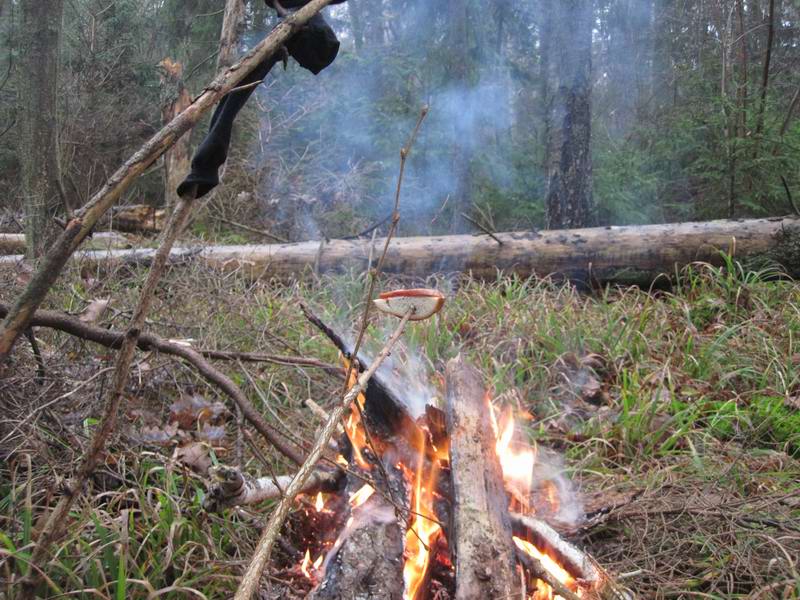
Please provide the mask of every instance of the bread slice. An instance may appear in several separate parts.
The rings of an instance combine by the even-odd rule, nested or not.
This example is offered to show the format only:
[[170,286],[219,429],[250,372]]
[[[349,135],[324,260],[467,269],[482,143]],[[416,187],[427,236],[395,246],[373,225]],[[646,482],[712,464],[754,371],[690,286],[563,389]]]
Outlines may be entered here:
[[445,297],[441,292],[431,289],[416,288],[396,290],[382,293],[373,302],[379,311],[399,317],[403,317],[409,309],[413,310],[410,320],[417,321],[427,319],[439,311],[445,303]]

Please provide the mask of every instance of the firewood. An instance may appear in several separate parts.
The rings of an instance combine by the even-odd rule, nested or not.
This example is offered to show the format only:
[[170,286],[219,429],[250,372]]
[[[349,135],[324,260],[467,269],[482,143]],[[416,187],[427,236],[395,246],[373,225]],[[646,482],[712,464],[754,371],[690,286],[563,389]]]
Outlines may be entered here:
[[[294,475],[285,475],[274,477],[251,478],[236,468],[225,466],[212,468],[211,473],[215,482],[210,488],[203,504],[205,509],[211,512],[217,512],[223,508],[237,505],[241,506],[255,504],[268,500],[280,498],[293,479]],[[335,491],[344,472],[328,468],[317,468],[302,487],[301,494],[312,494],[322,491],[326,492]]]
[[163,230],[166,220],[166,210],[144,205],[134,205],[121,208],[115,211],[112,217],[112,226],[119,231],[145,233],[157,233]]
[[448,362],[446,373],[446,411],[447,425],[450,436],[450,460],[453,500],[453,525],[449,539],[455,557],[456,581],[456,600],[471,600],[477,598],[517,598],[521,596],[519,577],[515,569],[515,551],[508,508],[509,501],[503,482],[501,467],[495,451],[496,441],[490,421],[490,409],[480,374],[460,356]]

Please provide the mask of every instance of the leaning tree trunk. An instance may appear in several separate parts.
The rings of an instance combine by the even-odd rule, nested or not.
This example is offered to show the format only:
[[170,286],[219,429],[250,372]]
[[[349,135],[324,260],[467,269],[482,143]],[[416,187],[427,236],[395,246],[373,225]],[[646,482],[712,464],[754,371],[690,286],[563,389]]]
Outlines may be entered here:
[[62,200],[60,180],[57,137],[57,88],[59,53],[62,20],[63,0],[25,0],[21,2],[22,16],[22,52],[20,64],[20,87],[19,98],[20,132],[19,153],[22,165],[22,187],[26,217],[25,222],[29,256],[41,256],[45,251],[48,241],[55,234],[53,217]]
[[[733,220],[641,226],[611,227],[535,232],[495,233],[498,242],[486,236],[463,235],[395,238],[389,248],[383,266],[383,272],[423,278],[433,273],[466,273],[478,278],[495,280],[499,271],[523,277],[534,275],[592,285],[609,283],[647,286],[657,281],[667,284],[679,270],[694,262],[722,265],[724,252],[745,264],[758,268],[777,263],[789,275],[800,276],[800,219],[788,218]],[[250,277],[282,280],[303,279],[317,273],[366,269],[386,240],[379,238],[375,240],[333,240],[322,245],[317,241],[292,244],[256,245],[174,249],[170,259],[177,264],[199,263],[226,271],[237,271]],[[113,268],[121,264],[142,264],[152,260],[153,249],[137,249],[105,252],[83,252],[74,257],[84,269]],[[0,257],[0,268],[15,268],[21,256]]]
[[[162,105],[162,122],[166,125],[190,105],[192,101],[183,81],[183,65],[166,58],[159,63],[162,69],[161,78],[162,87],[166,97]],[[170,213],[179,200],[176,190],[179,184],[189,171],[191,158],[190,151],[190,135],[187,131],[164,155],[164,181],[165,189],[164,203]]]
[[548,228],[553,229],[587,226],[593,224],[592,167],[590,149],[591,127],[591,86],[592,4],[591,0],[559,0],[552,5],[555,11],[555,24],[553,30],[556,37],[550,47],[557,52],[556,62],[557,66],[558,90],[555,100],[554,125],[559,128],[555,160],[550,178],[546,205]]

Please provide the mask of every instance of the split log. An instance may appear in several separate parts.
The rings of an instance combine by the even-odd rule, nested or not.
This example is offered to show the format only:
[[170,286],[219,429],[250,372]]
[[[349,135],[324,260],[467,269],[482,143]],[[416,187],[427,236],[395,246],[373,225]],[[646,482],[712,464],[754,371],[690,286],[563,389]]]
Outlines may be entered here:
[[26,248],[25,235],[23,234],[0,233],[0,255],[5,255],[24,254]]
[[[120,231],[134,233],[158,233],[162,231],[166,222],[166,210],[146,205],[132,205],[115,210],[111,218],[112,227]],[[174,146],[170,151],[170,170],[176,171],[168,176],[169,182],[182,175],[183,166],[179,165],[180,159],[173,165],[178,155]]]
[[[800,275],[800,219],[787,217],[771,219],[725,220],[705,222],[545,231],[500,233],[495,234],[501,244],[486,236],[459,235],[395,238],[389,247],[383,267],[385,273],[422,277],[439,272],[466,272],[478,278],[494,279],[499,271],[524,277],[535,275],[590,284],[601,283],[648,285],[693,262],[722,263],[722,252],[731,253],[736,260],[757,262],[764,259],[780,264],[792,276]],[[289,244],[227,246],[209,246],[198,249],[175,249],[170,258],[178,264],[190,258],[211,267],[229,271],[239,270],[249,277],[283,280],[301,279],[314,273],[366,269],[370,259],[386,240],[379,238],[375,240],[333,240],[322,245],[318,241]],[[152,260],[153,250],[140,249],[120,252],[86,252],[77,254],[76,259],[97,267]],[[14,265],[21,257],[0,257],[0,265]]]
[[[216,483],[210,487],[203,504],[205,509],[211,512],[217,512],[223,508],[231,506],[246,506],[280,498],[293,479],[293,475],[270,477],[252,478],[247,476],[239,470],[231,467],[221,466],[213,468],[211,472]],[[315,494],[319,492],[331,492],[337,490],[344,472],[337,469],[319,468],[308,478],[300,493],[309,494]]]
[[519,577],[515,569],[515,553],[508,507],[509,500],[505,490],[501,468],[495,449],[496,441],[490,421],[490,408],[480,373],[459,356],[446,365],[446,416],[450,440],[450,463],[453,498],[453,525],[449,541],[455,557],[456,600],[471,600],[475,598],[517,598],[521,596]]

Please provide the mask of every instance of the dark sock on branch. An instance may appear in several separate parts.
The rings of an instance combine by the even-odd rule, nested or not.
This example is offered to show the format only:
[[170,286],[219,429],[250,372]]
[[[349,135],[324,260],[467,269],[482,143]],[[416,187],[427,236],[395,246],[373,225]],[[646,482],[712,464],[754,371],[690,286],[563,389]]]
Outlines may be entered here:
[[[280,56],[274,56],[264,61],[237,86],[246,88],[228,94],[220,101],[213,114],[208,134],[198,148],[191,163],[191,171],[176,190],[180,197],[201,198],[219,184],[219,169],[226,160],[230,143],[234,120],[255,89],[279,60]],[[332,63],[338,54],[339,42],[335,34],[320,13],[316,15],[287,42],[287,51],[300,65],[316,75]]]

